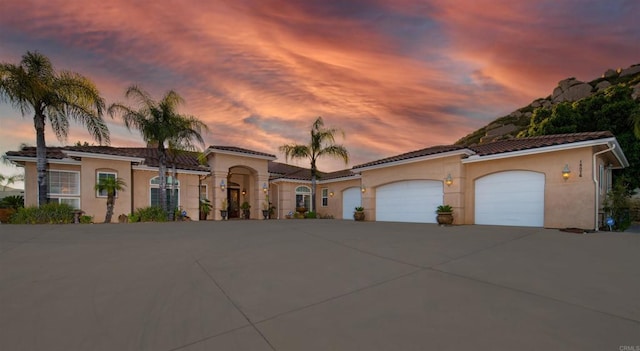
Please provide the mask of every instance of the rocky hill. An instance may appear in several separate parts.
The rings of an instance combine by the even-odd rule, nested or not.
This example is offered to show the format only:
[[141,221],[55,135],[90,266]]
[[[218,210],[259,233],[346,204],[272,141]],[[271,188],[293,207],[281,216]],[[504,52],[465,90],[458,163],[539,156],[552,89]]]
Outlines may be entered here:
[[630,85],[633,89],[632,96],[640,105],[640,63],[624,69],[608,69],[601,77],[589,82],[582,82],[572,77],[562,80],[549,96],[535,100],[525,107],[520,108],[505,116],[498,118],[494,121],[457,141],[456,144],[468,146],[503,139],[515,138],[530,127],[531,119],[534,111],[539,108],[552,109],[555,105],[565,102],[572,102],[587,98],[599,93],[614,85]]

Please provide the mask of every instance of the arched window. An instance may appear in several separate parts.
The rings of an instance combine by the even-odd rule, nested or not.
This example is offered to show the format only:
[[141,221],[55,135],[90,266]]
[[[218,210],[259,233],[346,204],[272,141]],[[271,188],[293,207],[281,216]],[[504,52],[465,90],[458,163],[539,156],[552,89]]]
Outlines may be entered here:
[[296,189],[295,193],[296,199],[296,207],[305,207],[306,209],[311,210],[311,205],[310,207],[311,199],[311,190],[309,187],[303,186],[298,186]]
[[[159,177],[155,177],[150,179],[150,206],[161,206],[160,202],[159,193],[159,186],[160,182]],[[177,199],[176,206],[180,206],[180,195],[179,197],[180,189],[180,181],[176,179],[175,180],[169,175],[166,182],[167,184],[166,193],[167,207],[170,207],[171,203],[171,185],[173,181],[175,184],[175,191],[174,195]]]

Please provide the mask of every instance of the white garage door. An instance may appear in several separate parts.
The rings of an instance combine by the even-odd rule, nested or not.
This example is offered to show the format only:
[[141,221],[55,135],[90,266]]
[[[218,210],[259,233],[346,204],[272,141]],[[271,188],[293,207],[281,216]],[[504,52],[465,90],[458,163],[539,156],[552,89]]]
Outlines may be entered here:
[[353,215],[355,207],[361,206],[361,192],[360,188],[356,187],[352,187],[347,189],[343,191],[343,219],[353,220]]
[[412,180],[393,183],[381,186],[376,189],[376,221],[383,221],[414,222],[421,223],[436,223],[436,207],[443,204],[443,183],[439,181],[423,180]]
[[475,183],[475,224],[482,224],[541,227],[544,225],[544,198],[545,176],[541,173],[526,171],[508,171],[490,175],[477,179]]

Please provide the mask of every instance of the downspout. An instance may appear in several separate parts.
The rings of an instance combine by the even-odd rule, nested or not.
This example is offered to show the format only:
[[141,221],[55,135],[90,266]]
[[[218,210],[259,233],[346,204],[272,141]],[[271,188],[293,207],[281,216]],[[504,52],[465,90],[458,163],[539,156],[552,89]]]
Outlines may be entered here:
[[595,206],[594,229],[597,233],[598,229],[598,222],[599,200],[599,183],[597,178],[596,161],[596,156],[611,151],[615,149],[615,143],[609,148],[593,154],[593,179],[595,186]]

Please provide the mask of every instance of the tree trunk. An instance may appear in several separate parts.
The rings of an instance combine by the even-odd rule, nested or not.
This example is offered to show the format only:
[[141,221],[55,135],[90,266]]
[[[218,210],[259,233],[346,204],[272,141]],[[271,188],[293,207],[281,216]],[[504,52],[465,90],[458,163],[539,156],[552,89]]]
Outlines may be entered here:
[[104,223],[110,223],[112,218],[114,208],[115,198],[115,194],[108,194],[107,201],[107,210]]
[[172,166],[172,181],[170,189],[171,189],[170,194],[170,203],[169,220],[171,221],[175,220],[175,210],[177,207],[177,200],[175,190],[175,185],[177,178],[177,173],[175,159]]
[[311,207],[310,211],[315,211],[316,191],[316,164],[315,159],[312,158],[311,163],[311,178],[312,182],[311,191],[311,202],[310,207]]
[[159,172],[159,180],[160,182],[159,187],[159,199],[161,207],[165,213],[168,213],[167,208],[166,185],[166,151],[163,145],[159,144],[158,148],[159,152],[159,166],[158,164]]
[[41,206],[47,203],[48,183],[48,179],[46,170],[47,166],[46,154],[45,131],[45,118],[42,112],[37,111],[34,117],[34,124],[36,131],[36,147],[37,169],[38,193],[38,206]]

